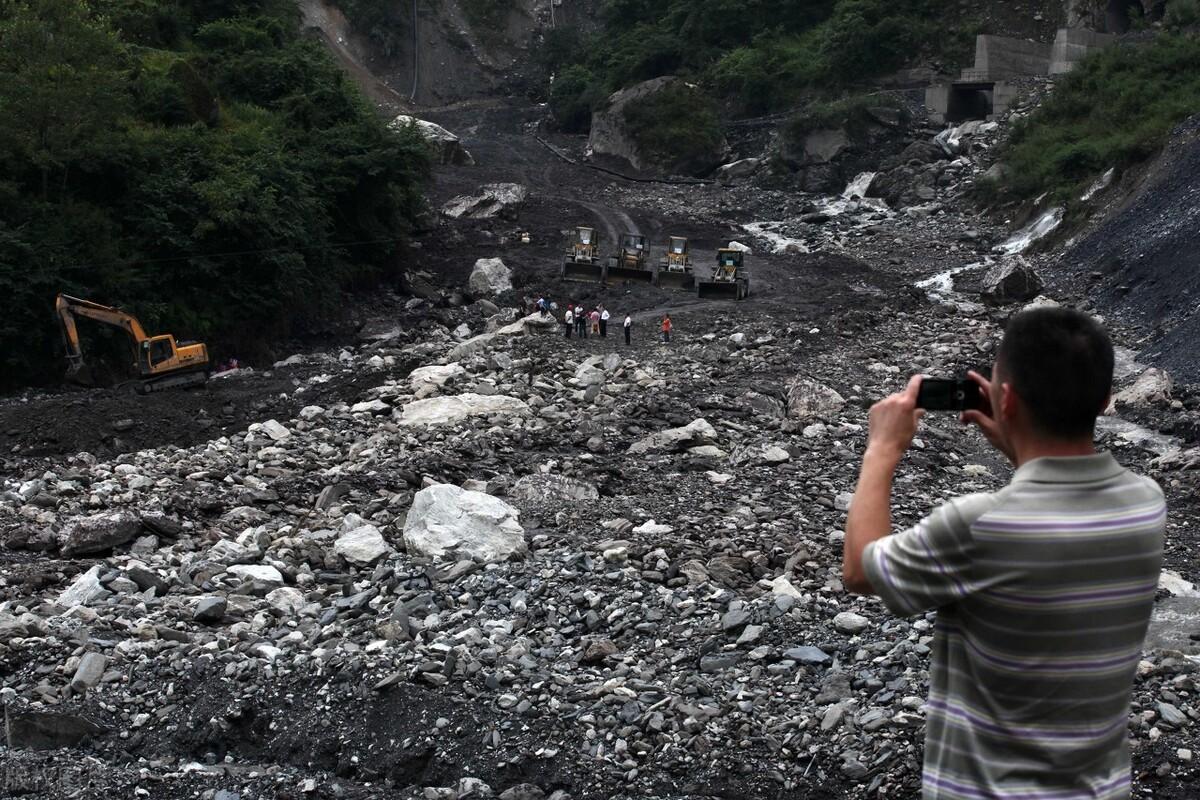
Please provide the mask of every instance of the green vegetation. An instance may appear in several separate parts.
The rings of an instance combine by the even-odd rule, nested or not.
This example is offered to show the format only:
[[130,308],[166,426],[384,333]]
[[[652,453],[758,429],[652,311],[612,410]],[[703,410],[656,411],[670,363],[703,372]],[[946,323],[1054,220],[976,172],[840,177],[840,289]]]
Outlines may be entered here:
[[1200,110],[1200,37],[1164,33],[1148,42],[1110,47],[1090,56],[1056,84],[1055,90],[1038,110],[1015,128],[1001,159],[1008,165],[1007,176],[1001,184],[985,184],[980,187],[981,197],[994,200],[1022,200],[1050,192],[1056,201],[1067,201],[1107,169],[1114,167],[1119,171],[1158,154],[1173,126]]
[[61,375],[58,338],[51,311],[54,295],[62,291],[130,308],[151,330],[201,338],[245,356],[261,346],[262,338],[287,334],[306,321],[337,312],[343,291],[377,282],[396,267],[398,244],[420,207],[427,155],[415,133],[388,131],[315,40],[300,36],[295,6],[287,0],[0,0],[0,287],[11,309],[0,322],[0,383],[11,386]]
[[631,135],[641,152],[671,173],[688,174],[705,171],[716,166],[712,161],[714,153],[720,154],[722,135],[720,123],[715,106],[703,93],[683,82],[675,82],[651,96],[632,102],[625,108],[624,115]]
[[1200,0],[1173,0],[1167,6],[1164,16],[1164,24],[1168,29],[1177,31],[1200,26]]
[[[611,0],[604,6],[603,29],[595,36],[572,42],[569,33],[547,42],[545,62],[552,73],[574,64],[587,68],[594,82],[576,86],[578,93],[607,93],[640,81],[674,73],[702,85],[738,115],[755,115],[786,108],[813,94],[834,96],[873,77],[891,72],[923,57],[937,57],[958,63],[969,55],[974,30],[947,24],[944,4],[935,0],[828,0],[824,2],[795,2],[791,0]],[[574,110],[578,105],[560,96],[559,106]]]
[[411,28],[410,10],[411,4],[396,0],[340,0],[337,4],[355,30],[365,34],[373,40],[385,57],[391,57],[397,54],[402,41],[410,36]]
[[908,112],[893,94],[873,93],[851,96],[837,101],[818,101],[807,106],[783,127],[783,135],[788,142],[802,148],[805,137],[811,132],[822,129],[844,129],[854,140],[863,138],[871,126],[879,124],[876,115],[892,114],[898,123],[908,117]]
[[549,101],[551,110],[562,129],[569,132],[586,132],[590,126],[591,114],[605,99],[605,95],[601,89],[593,73],[582,65],[571,65],[565,69],[556,77],[552,86]]

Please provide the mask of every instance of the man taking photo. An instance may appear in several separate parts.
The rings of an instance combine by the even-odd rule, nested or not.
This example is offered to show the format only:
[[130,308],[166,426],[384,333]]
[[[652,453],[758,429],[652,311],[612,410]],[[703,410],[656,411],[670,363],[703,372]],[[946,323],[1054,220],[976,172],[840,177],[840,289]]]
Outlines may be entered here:
[[923,412],[915,406],[922,377],[914,377],[905,390],[874,404],[859,483],[847,519],[843,574],[849,591],[879,596],[891,611],[904,617],[938,610],[931,658],[922,797],[935,800],[1112,800],[1131,797],[1131,765],[1126,733],[1134,675],[1149,622],[1161,564],[1166,511],[1162,490],[1151,480],[1133,474],[1094,447],[1095,422],[1110,400],[1114,355],[1109,337],[1091,316],[1065,308],[1040,308],[1013,316],[999,348],[991,381],[970,372],[981,393],[981,409],[963,413],[1016,468],[1010,484],[996,492],[954,498],[909,530],[891,536],[890,496],[894,472],[912,441]]

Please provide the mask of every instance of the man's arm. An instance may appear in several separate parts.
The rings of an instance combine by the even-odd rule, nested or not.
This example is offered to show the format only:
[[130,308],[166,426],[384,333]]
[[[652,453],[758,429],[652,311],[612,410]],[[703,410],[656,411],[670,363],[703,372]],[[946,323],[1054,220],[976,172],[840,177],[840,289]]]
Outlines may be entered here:
[[863,552],[867,545],[889,534],[891,529],[890,496],[895,469],[910,445],[923,411],[915,407],[922,376],[912,376],[905,390],[873,404],[869,417],[869,435],[858,484],[848,513],[844,546],[843,583],[852,593],[875,594],[863,567]]

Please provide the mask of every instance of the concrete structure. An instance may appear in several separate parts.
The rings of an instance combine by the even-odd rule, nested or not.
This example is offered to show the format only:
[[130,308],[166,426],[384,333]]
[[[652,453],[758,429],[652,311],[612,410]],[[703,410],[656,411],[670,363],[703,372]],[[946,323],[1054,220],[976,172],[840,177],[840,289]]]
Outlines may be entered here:
[[1019,77],[1049,74],[1051,45],[1028,40],[979,34],[976,39],[975,60],[973,68],[963,71],[962,80],[976,80],[997,81]]
[[926,88],[925,104],[933,121],[940,123],[990,118],[1004,113],[1018,94],[1018,88],[1010,82],[1023,77],[1052,75],[1067,72],[1089,52],[1108,45],[1115,37],[1084,29],[1059,29],[1054,44],[1050,44],[999,36],[981,35],[976,38],[975,61],[973,67],[962,70],[959,80],[949,84],[932,85]]
[[1116,36],[1083,29],[1062,28],[1058,30],[1055,41],[1052,47],[1049,74],[1056,75],[1068,72],[1089,53],[1102,48],[1115,41]]

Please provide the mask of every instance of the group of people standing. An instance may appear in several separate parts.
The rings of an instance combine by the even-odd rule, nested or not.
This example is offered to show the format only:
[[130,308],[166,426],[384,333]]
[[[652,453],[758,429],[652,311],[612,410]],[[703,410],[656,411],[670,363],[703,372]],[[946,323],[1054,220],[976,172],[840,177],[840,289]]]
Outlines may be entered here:
[[[608,327],[612,314],[601,304],[589,311],[575,301],[570,301],[566,305],[562,320],[565,338],[570,338],[574,335],[586,339],[589,335],[607,338]],[[631,345],[633,319],[630,314],[625,314],[622,325],[625,345]],[[543,314],[553,314],[557,309],[557,304],[540,297],[536,302],[536,309]],[[669,343],[672,324],[669,314],[665,314],[661,324],[662,340]]]

